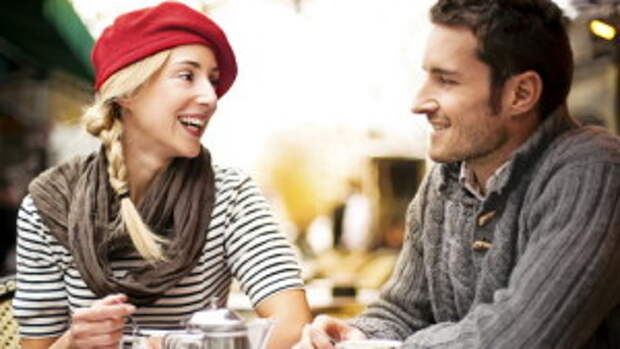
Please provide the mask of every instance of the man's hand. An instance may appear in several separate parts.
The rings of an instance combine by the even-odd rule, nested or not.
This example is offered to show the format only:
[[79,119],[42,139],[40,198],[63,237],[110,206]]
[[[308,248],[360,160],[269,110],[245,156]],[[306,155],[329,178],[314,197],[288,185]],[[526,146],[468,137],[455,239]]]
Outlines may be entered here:
[[91,307],[77,310],[73,315],[71,321],[71,326],[69,332],[69,348],[76,348],[85,349],[96,348],[113,348],[117,349],[122,338],[125,322],[125,318],[133,313],[136,309],[133,305],[125,303],[127,297],[123,295],[110,295],[93,303]]
[[306,325],[303,330],[301,340],[292,349],[333,349],[336,342],[347,340],[362,340],[367,339],[366,335],[358,329],[345,323],[346,322],[324,315],[318,315],[311,325]]

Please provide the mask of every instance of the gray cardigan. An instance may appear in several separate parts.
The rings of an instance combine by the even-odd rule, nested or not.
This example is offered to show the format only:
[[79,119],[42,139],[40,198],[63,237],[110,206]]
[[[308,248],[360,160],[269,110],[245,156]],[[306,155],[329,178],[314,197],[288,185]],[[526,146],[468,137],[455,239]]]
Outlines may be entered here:
[[477,200],[458,183],[460,163],[436,165],[424,180],[407,212],[407,236],[393,276],[382,292],[380,299],[352,323],[370,336],[403,340],[406,348],[590,348],[595,349],[620,348],[620,139],[599,128],[581,127],[561,111],[555,111],[515,153],[506,171],[501,174],[497,185],[484,201]]

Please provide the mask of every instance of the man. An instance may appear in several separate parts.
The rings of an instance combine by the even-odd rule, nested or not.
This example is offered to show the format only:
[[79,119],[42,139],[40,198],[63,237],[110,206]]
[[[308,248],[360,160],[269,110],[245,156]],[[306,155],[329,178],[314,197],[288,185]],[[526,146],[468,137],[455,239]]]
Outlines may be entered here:
[[422,65],[428,76],[415,101],[413,112],[425,114],[432,127],[429,156],[437,163],[425,179],[407,211],[407,237],[395,273],[378,300],[364,314],[348,323],[321,315],[307,328],[295,349],[332,348],[330,341],[370,338],[385,338],[403,341],[405,348],[620,348],[620,168],[620,140],[601,129],[581,127],[569,116],[565,107],[573,70],[572,56],[560,9],[549,0],[439,0],[430,11],[433,24]]

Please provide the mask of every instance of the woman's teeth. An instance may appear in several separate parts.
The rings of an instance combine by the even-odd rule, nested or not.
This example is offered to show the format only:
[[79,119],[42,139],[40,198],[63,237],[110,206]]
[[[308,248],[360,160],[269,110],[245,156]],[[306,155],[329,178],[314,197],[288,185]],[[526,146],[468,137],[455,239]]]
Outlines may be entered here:
[[182,117],[178,119],[183,125],[196,127],[201,128],[204,126],[205,122],[206,121],[201,119],[189,117]]

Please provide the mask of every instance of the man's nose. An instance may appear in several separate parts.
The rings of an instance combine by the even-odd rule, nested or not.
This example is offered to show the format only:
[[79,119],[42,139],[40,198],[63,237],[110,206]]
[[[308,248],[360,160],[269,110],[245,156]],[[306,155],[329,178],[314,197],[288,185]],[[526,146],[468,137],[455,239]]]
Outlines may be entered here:
[[419,114],[428,114],[436,112],[439,108],[439,104],[432,91],[427,80],[426,80],[417,92],[411,109],[412,113]]
[[439,109],[439,104],[437,100],[432,98],[417,96],[415,100],[411,109],[412,113],[421,114],[426,114],[426,115],[434,113]]

